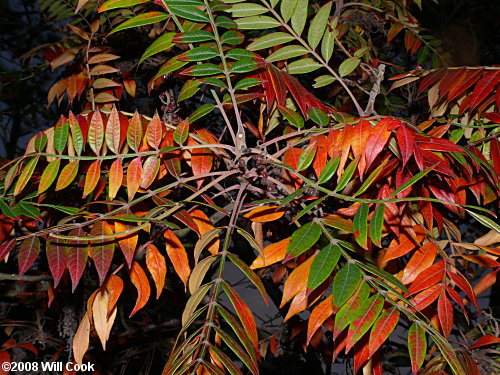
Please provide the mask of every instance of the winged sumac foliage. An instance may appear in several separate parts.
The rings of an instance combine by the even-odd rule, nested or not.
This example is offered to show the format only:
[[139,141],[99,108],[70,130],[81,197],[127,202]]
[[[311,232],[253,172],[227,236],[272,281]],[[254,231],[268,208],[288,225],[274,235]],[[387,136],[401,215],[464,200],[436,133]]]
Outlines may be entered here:
[[[436,52],[430,38],[424,36],[406,7],[391,1],[349,3],[300,0],[225,1],[179,0],[150,1],[108,0],[95,9],[121,21],[108,35],[134,28],[165,25],[163,33],[148,46],[138,63],[170,50],[169,57],[147,84],[152,91],[173,75],[182,83],[177,102],[190,99],[197,107],[178,122],[155,113],[153,117],[121,111],[108,100],[96,101],[91,64],[115,58],[93,55],[87,63],[91,107],[77,115],[69,112],[53,126],[30,139],[25,155],[9,163],[4,176],[0,207],[10,226],[0,244],[0,260],[17,253],[20,276],[29,271],[39,256],[46,256],[55,288],[69,282],[64,277],[67,268],[74,292],[85,271],[98,280],[99,287],[92,293],[73,341],[73,358],[81,364],[89,345],[90,331],[95,331],[105,350],[128,279],[137,294],[130,316],[142,311],[153,293],[159,300],[167,280],[181,284],[187,296],[178,337],[165,365],[164,374],[257,374],[268,350],[277,355],[277,333],[259,328],[246,296],[229,282],[231,271],[240,270],[267,302],[277,306],[291,333],[304,349],[310,346],[329,362],[342,354],[354,358],[354,373],[362,369],[381,375],[384,358],[383,346],[398,326],[407,337],[409,362],[414,373],[477,373],[471,349],[498,342],[492,334],[459,348],[451,345],[461,318],[471,319],[471,308],[478,310],[477,296],[494,283],[499,267],[499,227],[492,212],[499,202],[500,146],[497,138],[499,101],[493,93],[499,78],[494,68],[435,70],[422,79],[420,92],[430,87],[430,118],[416,123],[400,117],[377,115],[376,100],[384,83],[385,66],[377,59],[367,25],[355,23],[368,15],[386,30],[389,43],[404,29],[404,48],[424,63]],[[316,72],[314,88],[331,87],[335,99],[321,101],[299,77]],[[480,234],[463,238],[461,224],[474,219]],[[470,281],[473,266],[491,270],[473,286]],[[76,96],[71,78],[56,91],[60,99],[66,89],[71,100]],[[409,74],[393,87],[419,79]],[[78,7],[93,10],[93,2],[80,1]],[[36,223],[14,231],[31,217]],[[78,35],[92,43],[89,34],[76,30]],[[270,303],[265,288],[274,288]]]

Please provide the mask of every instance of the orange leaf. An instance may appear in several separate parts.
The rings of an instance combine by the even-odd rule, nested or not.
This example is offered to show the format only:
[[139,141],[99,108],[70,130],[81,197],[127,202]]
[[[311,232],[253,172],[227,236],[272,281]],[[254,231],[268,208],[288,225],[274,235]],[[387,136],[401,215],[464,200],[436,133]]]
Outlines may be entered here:
[[[351,147],[355,158],[357,158],[364,153],[366,146],[366,142],[368,138],[371,133],[372,128],[370,123],[366,120],[362,119],[356,124],[352,130],[353,134],[351,138]],[[361,177],[363,175],[366,167],[366,159],[361,157],[358,166],[358,170]]]
[[328,154],[327,137],[323,135],[321,136],[311,137],[311,142],[317,141],[317,150],[314,159],[312,166],[318,179],[327,162]]
[[74,336],[72,345],[74,358],[78,364],[82,364],[83,357],[88,349],[89,343],[90,327],[90,323],[88,313],[85,313],[76,332]]
[[118,276],[111,274],[107,279],[104,284],[104,288],[105,288],[109,295],[109,300],[107,312],[107,316],[109,317],[112,311],[116,305],[117,301],[123,290],[124,284],[122,279]]
[[127,180],[128,200],[131,201],[134,197],[140,185],[141,180],[143,171],[141,157],[139,156],[132,160],[128,166],[127,175]]
[[[194,210],[189,213],[193,221],[195,222],[199,229],[200,237],[205,233],[210,231],[214,229],[214,227],[211,223],[210,220],[203,211],[199,210]],[[212,254],[217,254],[219,250],[220,242],[218,234],[210,243],[207,247],[208,251]]]
[[108,119],[106,127],[105,136],[106,142],[109,149],[116,154],[118,154],[120,150],[120,131],[121,133],[120,119],[116,108],[113,104],[113,107]]
[[153,183],[158,173],[160,165],[160,159],[156,156],[150,156],[145,160],[143,167],[143,172],[141,176],[141,180],[140,185],[141,188],[146,189]]
[[100,178],[101,174],[101,160],[95,160],[91,165],[88,170],[86,174],[86,176],[83,195],[84,198],[94,190]]
[[106,349],[107,333],[107,320],[108,314],[109,296],[106,290],[102,290],[97,293],[94,299],[92,306],[92,312],[94,324],[95,329],[100,339],[102,346],[104,350]]
[[271,206],[267,205],[265,206],[261,206],[257,207],[248,213],[244,215],[244,217],[254,222],[268,222],[280,219],[285,214],[285,210],[281,207],[277,206]]
[[310,316],[308,321],[307,340],[308,345],[310,341],[315,332],[319,329],[325,320],[330,317],[333,313],[333,308],[332,295],[328,296],[328,297],[315,307]]
[[446,297],[446,293],[443,291],[440,295],[438,301],[438,315],[444,338],[448,338],[451,333],[453,326],[453,308],[450,300]]
[[115,198],[118,191],[121,186],[123,179],[123,168],[121,159],[116,159],[113,163],[110,168],[109,175],[109,189],[108,193],[109,195],[109,199],[112,200]]
[[156,246],[152,244],[148,244],[147,247],[146,257],[146,261],[147,267],[152,276],[156,286],[156,299],[158,299],[162,292],[164,286],[166,274],[166,265],[165,258],[161,255]]
[[146,131],[146,139],[149,145],[153,148],[157,150],[161,142],[163,135],[163,126],[159,117],[158,112],[156,112],[149,124]]
[[171,230],[167,229],[164,234],[166,241],[166,247],[167,253],[173,265],[176,272],[183,282],[185,286],[189,278],[191,271],[186,251],[180,240],[178,238]]
[[428,242],[418,249],[417,249],[412,257],[409,261],[404,270],[402,280],[403,284],[407,284],[413,282],[419,273],[431,266],[434,262],[438,250],[436,245],[432,242]]
[[147,303],[150,295],[150,288],[149,284],[148,279],[145,273],[138,263],[134,261],[130,270],[130,278],[132,282],[136,288],[138,292],[138,297],[134,308],[129,317],[131,317]]
[[265,267],[283,260],[285,258],[287,249],[290,242],[291,236],[278,242],[270,245],[266,247],[262,250],[263,256],[264,254],[264,259],[259,255],[255,260],[250,267],[254,269]]
[[88,132],[88,142],[91,148],[96,155],[100,155],[100,152],[103,145],[104,139],[104,125],[102,116],[100,111],[94,112],[90,121]]
[[297,314],[303,311],[307,308],[308,302],[308,298],[307,291],[305,290],[295,295],[290,305],[290,307],[284,319],[284,323],[285,322],[292,317]]
[[[132,234],[122,237],[118,240],[118,244],[123,253],[129,268],[131,267],[132,261],[135,254],[135,250],[138,242],[138,236],[137,232]],[[133,228],[133,226],[117,221],[115,223],[115,232],[118,233],[124,232]]]
[[307,285],[309,273],[312,263],[316,255],[313,255],[294,269],[290,274],[284,284],[282,300],[280,306],[280,308],[284,306],[291,298],[307,289]]

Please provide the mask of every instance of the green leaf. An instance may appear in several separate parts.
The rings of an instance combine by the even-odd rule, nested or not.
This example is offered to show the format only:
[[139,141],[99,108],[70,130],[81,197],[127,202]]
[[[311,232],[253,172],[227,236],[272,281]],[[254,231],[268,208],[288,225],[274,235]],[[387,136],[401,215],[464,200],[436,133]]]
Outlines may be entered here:
[[178,5],[174,6],[170,6],[170,11],[174,14],[185,19],[196,22],[201,23],[209,23],[210,20],[207,14],[194,6],[186,5]]
[[321,226],[314,222],[311,222],[304,225],[298,229],[292,234],[290,242],[287,248],[287,253],[288,257],[296,257],[300,255],[311,248],[319,239],[321,235]]
[[334,244],[329,244],[318,253],[313,261],[309,274],[307,289],[314,290],[326,280],[330,276],[338,262],[340,258],[341,254],[341,249],[338,245]]
[[182,59],[179,55],[178,60],[185,61],[201,61],[208,60],[215,57],[219,56],[219,54],[214,48],[208,47],[196,47],[183,54]]
[[322,75],[316,78],[315,77],[315,82],[313,85],[314,88],[318,88],[326,86],[334,82],[337,79],[333,76],[329,75]]
[[345,188],[345,187],[350,181],[353,175],[356,170],[357,165],[359,161],[359,157],[358,157],[350,163],[342,174],[335,189],[334,190],[335,192],[340,191]]
[[244,89],[259,85],[261,84],[261,80],[257,78],[246,78],[237,82],[235,86],[234,87],[235,90],[242,89]]
[[11,207],[7,205],[3,199],[0,199],[0,211],[7,217],[12,219],[18,216],[18,215]]
[[152,0],[108,0],[98,7],[98,12],[108,11],[114,9],[129,7],[136,5],[145,3],[150,1]]
[[287,107],[279,107],[279,111],[288,122],[292,125],[300,129],[302,128],[304,124],[304,120],[301,115]]
[[353,222],[354,230],[359,233],[356,238],[356,242],[362,247],[366,249],[367,245],[368,223],[368,216],[369,208],[368,204],[363,202],[360,206],[354,217]]
[[394,276],[388,272],[370,263],[366,262],[356,262],[357,265],[370,273],[379,277],[382,279],[381,283],[384,287],[388,288],[392,286],[387,284],[387,282],[398,288],[406,293],[409,293],[408,290],[404,284]]
[[187,31],[183,33],[177,34],[174,36],[173,41],[177,43],[181,42],[184,43],[189,43],[202,42],[212,40],[214,39],[214,35],[211,33],[207,31],[203,30],[190,30],[192,31]]
[[260,15],[268,12],[267,8],[261,5],[253,3],[239,3],[241,4],[236,4],[231,7],[227,12],[231,12],[233,17],[244,17]]
[[248,59],[242,59],[237,61],[232,65],[230,69],[230,73],[246,73],[254,70],[258,68],[258,64],[256,61]]
[[14,196],[18,195],[24,188],[27,184],[33,173],[39,159],[40,158],[36,157],[31,159],[30,159],[24,168],[20,176],[19,177],[14,189]]
[[328,62],[331,58],[333,54],[335,41],[335,37],[338,33],[339,32],[335,29],[331,31],[327,29],[323,37],[321,47],[321,54],[324,60],[328,63]]
[[281,2],[280,11],[283,18],[285,22],[288,22],[291,18],[295,11],[297,4],[298,0],[282,0]]
[[339,67],[339,74],[342,78],[343,77],[351,73],[357,68],[360,63],[360,59],[356,57],[350,57],[342,62]]
[[61,155],[66,147],[66,146],[69,134],[69,124],[66,120],[65,122],[57,124],[54,131],[54,140],[53,140],[56,151]]
[[317,149],[317,145],[313,143],[307,147],[301,154],[298,161],[297,170],[300,171],[306,170],[309,167],[313,161],[316,154]]
[[250,51],[255,51],[263,49],[272,47],[278,45],[283,44],[295,39],[292,35],[284,32],[277,32],[271,33],[260,37],[246,47]]
[[335,159],[330,159],[325,166],[322,171],[320,175],[318,180],[318,184],[322,184],[329,181],[336,171],[340,162],[340,157],[336,157]]
[[308,53],[307,49],[305,47],[298,45],[289,45],[283,47],[269,55],[266,59],[267,62],[273,62],[288,59],[295,57],[304,55]]
[[304,58],[299,60],[291,62],[288,66],[288,72],[291,74],[304,74],[312,72],[322,67],[323,66],[310,58]]
[[489,218],[483,215],[478,214],[470,210],[466,209],[467,212],[472,216],[479,222],[487,227],[500,233],[500,225],[495,222]]
[[226,58],[235,59],[233,60],[249,59],[253,59],[258,56],[254,53],[241,48],[233,48],[226,53]]
[[379,177],[380,173],[387,163],[388,159],[385,160],[385,161],[380,164],[377,168],[372,171],[368,177],[363,183],[359,189],[353,196],[357,196],[361,194],[367,190],[371,185],[376,178]]
[[384,220],[385,204],[379,204],[375,210],[372,216],[370,223],[370,237],[374,244],[378,246],[381,246],[382,231]]
[[164,51],[168,49],[174,45],[172,41],[173,37],[176,33],[165,33],[167,34],[162,35],[153,42],[145,51],[140,59],[138,64],[140,64],[146,59],[154,55]]
[[215,105],[213,104],[203,104],[192,113],[189,117],[189,122],[191,123],[197,120],[211,112],[215,109]]
[[179,102],[183,100],[185,100],[191,97],[196,94],[199,90],[202,83],[200,80],[188,80],[190,81],[186,81],[180,91],[179,96],[177,100]]
[[22,215],[32,218],[37,219],[39,219],[41,214],[40,210],[35,206],[28,201],[22,201],[17,204],[17,205]]
[[362,274],[358,267],[355,264],[348,262],[336,275],[333,282],[332,294],[334,307],[339,308],[346,303],[356,290],[358,286],[362,279]]
[[300,36],[305,26],[307,19],[309,4],[309,0],[298,0],[296,8],[291,20],[292,29]]
[[303,216],[310,213],[313,209],[318,207],[321,203],[329,197],[330,196],[326,195],[313,201],[306,205],[305,209],[304,207],[293,219],[292,222],[296,222],[298,220]]
[[313,107],[310,107],[307,111],[307,113],[308,119],[312,120],[315,123],[323,127],[323,126],[327,126],[329,124],[329,120],[328,115],[324,113],[321,109]]
[[153,81],[167,74],[177,70],[189,63],[186,61],[179,61],[174,58],[176,57],[174,57],[162,66],[158,72],[153,79]]
[[59,170],[60,164],[61,159],[56,159],[54,160],[48,164],[41,176],[38,189],[38,193],[36,194],[40,194],[49,188],[54,181],[57,176]]
[[202,63],[204,64],[194,66],[187,69],[181,72],[181,74],[193,76],[205,76],[209,75],[222,74],[223,70],[218,66],[214,64],[210,63]]
[[230,30],[226,32],[221,36],[221,41],[224,43],[231,45],[237,45],[243,42],[245,37],[242,33],[232,30]]
[[355,51],[353,55],[356,57],[361,58],[366,52],[370,50],[370,47],[364,47]]
[[231,29],[233,28],[237,28],[238,26],[234,21],[229,18],[225,16],[217,16],[216,20],[215,21],[216,25],[221,28]]
[[207,77],[205,78],[199,80],[199,81],[205,84],[211,85],[223,88],[227,88],[227,84],[221,80],[217,78],[211,77]]
[[412,365],[412,371],[416,374],[423,364],[424,362],[427,349],[427,343],[425,335],[425,330],[415,321],[411,326],[408,332],[408,348]]
[[408,181],[403,184],[391,194],[388,198],[389,199],[396,196],[398,194],[406,189],[411,186],[426,175],[433,169],[431,168],[421,171],[414,176],[409,179]]
[[108,35],[131,28],[147,25],[163,21],[169,17],[168,13],[160,12],[147,12],[149,13],[144,13],[134,17],[124,22],[110,32]]
[[309,28],[307,41],[313,50],[319,45],[320,41],[326,30],[332,6],[332,2],[331,1],[326,4],[318,11],[313,19]]
[[48,140],[46,134],[42,132],[36,135],[35,142],[34,141],[35,150],[39,152],[43,152]]
[[281,25],[280,22],[273,18],[268,16],[253,16],[249,17],[241,18],[234,21],[237,25],[240,30],[257,30],[268,29],[278,27]]

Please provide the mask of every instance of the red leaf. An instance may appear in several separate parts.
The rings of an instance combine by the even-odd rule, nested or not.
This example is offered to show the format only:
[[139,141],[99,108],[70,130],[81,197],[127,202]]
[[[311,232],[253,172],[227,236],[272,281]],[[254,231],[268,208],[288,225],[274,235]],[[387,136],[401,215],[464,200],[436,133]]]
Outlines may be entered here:
[[412,371],[415,375],[422,365],[424,361],[427,349],[427,343],[425,335],[425,330],[421,326],[416,323],[413,323],[409,330],[408,339],[408,346],[412,367]]
[[[276,99],[278,106],[285,107],[286,94],[287,90],[282,78],[280,71],[271,64],[267,64],[268,79],[270,90],[272,90]],[[272,103],[268,103],[269,106],[272,106]]]
[[[72,282],[72,292],[74,292],[85,269],[87,261],[88,255],[88,247],[87,242],[72,240],[68,240],[68,267],[70,274]],[[81,228],[70,231],[69,235],[75,237],[81,237],[85,235],[85,234]]]
[[440,152],[454,152],[463,153],[463,150],[458,146],[452,142],[445,139],[438,138],[434,137],[425,137],[420,135],[416,135],[415,140],[416,138],[416,146],[421,149],[424,150]]
[[102,285],[105,279],[112,260],[114,249],[114,244],[111,240],[102,238],[106,235],[112,234],[113,232],[109,224],[104,221],[99,221],[93,224],[90,234],[92,236],[101,237],[101,240],[95,241],[90,244],[89,253],[94,262],[94,264],[99,276],[100,285]]
[[60,280],[66,268],[68,260],[68,256],[66,248],[66,244],[63,244],[61,240],[55,240],[53,241],[46,241],[46,253],[49,267],[54,279],[54,288],[57,288]]
[[152,244],[148,244],[147,247],[146,257],[146,261],[147,267],[152,276],[156,286],[156,299],[158,299],[161,294],[163,290],[167,270],[166,265],[165,258],[161,255],[156,246]]
[[500,338],[492,335],[484,335],[475,342],[470,348],[470,349],[474,349],[479,347],[488,345],[500,343]]
[[[389,246],[385,255],[384,256],[384,261],[387,262],[390,260],[398,258],[406,254],[411,251],[417,246],[415,242],[407,235],[402,232],[399,237],[393,240]],[[386,209],[387,212],[387,206]]]
[[433,85],[441,79],[447,73],[447,69],[440,69],[435,71],[428,74],[421,82],[418,89],[418,94],[419,94],[424,90],[430,86]]
[[346,353],[350,350],[353,345],[361,339],[361,338],[375,322],[382,309],[384,301],[383,297],[380,295],[373,295],[361,308],[362,312],[360,311],[358,316],[350,325],[348,333],[346,349]]
[[14,248],[16,244],[16,240],[15,239],[11,239],[2,243],[0,246],[0,261],[2,261]]
[[500,176],[500,142],[497,138],[493,138],[490,144],[490,154],[493,166],[494,169],[497,175]]
[[150,295],[150,288],[149,283],[147,277],[145,273],[138,263],[134,261],[130,270],[130,277],[131,281],[136,288],[138,293],[138,295],[135,306],[130,315],[129,318],[131,317],[147,303]]
[[364,156],[366,160],[366,170],[370,167],[372,163],[384,148],[391,134],[392,133],[388,130],[388,126],[394,119],[390,117],[387,117],[377,123],[375,127],[371,131],[371,133],[366,141],[366,146]]
[[480,69],[466,70],[466,78],[465,76],[462,82],[461,80],[459,85],[454,85],[451,89],[448,95],[448,101],[452,102],[451,101],[456,98],[477,82],[479,78],[483,73],[483,68]]
[[414,152],[415,146],[415,141],[412,133],[405,124],[398,128],[396,135],[398,141],[398,145],[400,149],[402,157],[402,163],[403,169],[407,162]]
[[369,343],[367,338],[363,337],[361,340],[355,343],[354,348],[355,352],[354,357],[354,374],[358,373],[358,371],[366,362],[370,356],[369,355]]
[[2,365],[0,371],[0,375],[8,375],[10,371],[9,369],[12,367],[8,366],[11,362],[11,357],[8,351],[4,350],[0,350],[0,363],[2,363]]
[[397,308],[393,308],[388,310],[383,310],[379,317],[378,317],[371,330],[371,333],[369,341],[369,348],[368,355],[371,357],[386,340],[395,328],[398,323],[400,314],[399,310]]
[[104,140],[104,125],[103,118],[101,112],[97,111],[92,114],[90,124],[88,130],[88,142],[91,148],[96,155],[100,155],[100,152],[102,148]]
[[160,164],[160,159],[156,156],[149,156],[145,161],[143,167],[143,172],[141,176],[141,180],[140,185],[141,188],[146,189],[153,183],[158,173]]
[[457,271],[453,272],[449,269],[447,272],[448,275],[459,288],[466,293],[470,300],[476,308],[476,309],[480,310],[477,304],[477,301],[476,296],[469,282]]
[[428,288],[442,280],[444,276],[444,260],[439,261],[428,268],[424,271],[420,273],[410,287],[408,291],[412,294],[418,293],[424,289]]
[[18,259],[19,267],[19,276],[22,277],[27,270],[28,270],[37,258],[39,254],[40,250],[40,241],[37,236],[33,236],[26,239],[21,242],[19,249]]
[[445,293],[441,293],[438,300],[438,315],[444,338],[448,338],[451,333],[453,326],[453,308],[450,302]]
[[439,83],[439,96],[443,99],[444,97],[455,85],[460,84],[464,77],[465,76],[466,68],[462,68],[458,69],[454,69],[449,72]]
[[414,298],[414,303],[417,310],[421,311],[427,307],[431,304],[438,298],[442,291],[442,285],[441,283],[432,286],[424,290],[418,294]]
[[500,70],[494,70],[486,73],[479,81],[475,86],[474,90],[471,97],[470,107],[471,111],[475,108],[491,93],[492,93],[496,85],[500,79]]

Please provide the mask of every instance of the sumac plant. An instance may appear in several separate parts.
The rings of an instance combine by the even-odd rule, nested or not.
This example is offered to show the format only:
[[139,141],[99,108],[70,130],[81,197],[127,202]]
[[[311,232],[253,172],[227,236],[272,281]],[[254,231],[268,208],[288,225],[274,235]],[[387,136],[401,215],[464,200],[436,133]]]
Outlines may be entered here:
[[[257,374],[267,358],[282,355],[291,339],[306,351],[314,351],[328,369],[337,358],[351,358],[352,373],[383,374],[389,343],[399,340],[414,374],[474,374],[498,372],[494,348],[499,343],[498,332],[486,324],[477,327],[483,313],[476,298],[494,283],[500,266],[500,228],[495,216],[498,206],[500,163],[499,123],[500,115],[499,67],[445,67],[438,41],[427,35],[409,11],[421,1],[362,0],[358,2],[297,0],[119,0],[97,1],[79,0],[76,6],[91,22],[70,26],[75,36],[52,49],[51,64],[54,69],[72,62],[71,72],[51,88],[48,100],[84,102],[81,113],[65,112],[54,126],[31,138],[23,156],[3,166],[0,207],[4,217],[0,258],[19,263],[19,276],[43,273],[43,257],[50,271],[49,306],[65,290],[77,291],[85,273],[97,289],[87,297],[68,359],[83,363],[90,344],[112,340],[119,312],[136,317],[163,298],[166,281],[184,298],[177,338],[166,354],[165,374]],[[138,104],[134,114],[120,109],[123,91],[134,97],[137,83],[120,69],[120,56],[106,46],[105,41],[132,29],[151,37],[137,66],[158,58],[163,63],[146,84],[151,96],[167,80],[179,81],[182,88],[166,99],[166,110],[147,115]],[[281,314],[281,330],[273,331],[257,325],[249,299],[227,279],[230,273],[240,272],[268,304],[275,304]],[[415,117],[394,105],[394,98],[428,102],[428,107]],[[411,59],[414,69],[406,71],[388,61],[388,47]],[[189,102],[187,115],[173,110],[181,102]],[[9,346],[3,346],[2,357],[9,361]],[[136,306],[124,305],[133,298]]]

